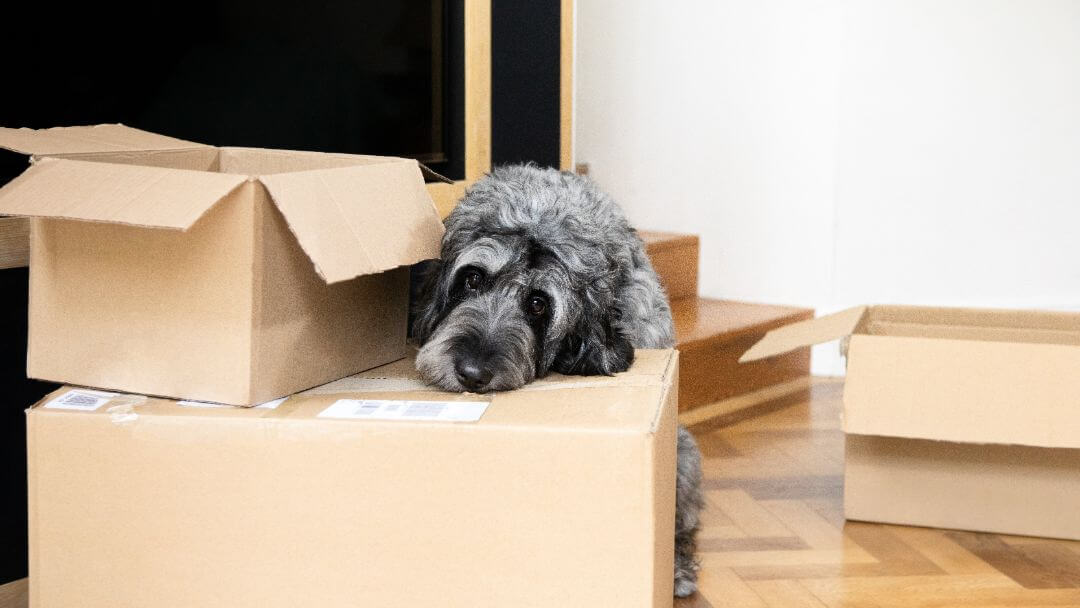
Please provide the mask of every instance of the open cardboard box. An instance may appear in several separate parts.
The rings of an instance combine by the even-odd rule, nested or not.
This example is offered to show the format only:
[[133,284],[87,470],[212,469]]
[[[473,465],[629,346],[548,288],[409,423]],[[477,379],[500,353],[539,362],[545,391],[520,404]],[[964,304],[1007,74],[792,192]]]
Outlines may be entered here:
[[[678,354],[672,350],[641,350],[630,370],[612,377],[567,377],[554,374],[518,390],[485,395],[444,393],[422,384],[409,358],[259,408],[239,408],[60,389],[27,411],[29,486],[30,606],[54,608],[231,606],[237,608],[368,606],[594,608],[599,606],[670,608],[672,601]],[[457,407],[479,412],[479,420],[438,421]]]
[[32,166],[0,191],[0,214],[32,216],[28,377],[154,395],[237,404],[260,403],[397,359],[405,355],[409,264],[438,256],[443,229],[417,161],[396,158],[241,148],[218,148],[170,138],[119,125],[38,130],[0,128],[0,147],[32,155]]
[[772,330],[740,359],[760,360],[801,347],[850,336],[844,397],[845,465],[845,515],[850,519],[1080,540],[1080,313],[887,306],[857,308]]

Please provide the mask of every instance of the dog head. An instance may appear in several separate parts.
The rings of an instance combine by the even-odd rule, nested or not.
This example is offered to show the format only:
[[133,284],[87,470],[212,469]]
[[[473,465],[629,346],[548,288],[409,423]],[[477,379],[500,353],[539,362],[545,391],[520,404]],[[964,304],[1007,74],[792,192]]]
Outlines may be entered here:
[[502,168],[475,185],[447,220],[441,259],[429,272],[414,321],[414,336],[421,346],[416,365],[425,380],[447,390],[478,392],[515,389],[552,370],[570,374],[612,374],[626,369],[633,360],[633,346],[619,330],[618,292],[630,284],[631,254],[624,240],[629,227],[608,199],[590,214],[589,203],[604,195],[579,176],[531,167]]

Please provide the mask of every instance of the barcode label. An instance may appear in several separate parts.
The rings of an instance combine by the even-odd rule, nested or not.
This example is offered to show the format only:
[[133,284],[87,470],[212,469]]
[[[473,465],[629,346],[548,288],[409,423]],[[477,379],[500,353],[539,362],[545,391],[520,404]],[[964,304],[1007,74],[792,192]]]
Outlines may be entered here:
[[322,418],[430,421],[459,422],[474,422],[480,419],[486,410],[489,402],[423,401],[366,400],[343,399],[337,401],[317,415]]
[[79,389],[72,389],[60,396],[46,403],[43,407],[53,409],[62,409],[86,411],[92,411],[97,409],[118,395],[117,393]]
[[[222,408],[243,407],[211,402],[191,401],[186,400],[177,402],[181,406],[187,407],[208,408]],[[289,397],[285,397],[274,400],[249,408],[243,409],[275,409]]]

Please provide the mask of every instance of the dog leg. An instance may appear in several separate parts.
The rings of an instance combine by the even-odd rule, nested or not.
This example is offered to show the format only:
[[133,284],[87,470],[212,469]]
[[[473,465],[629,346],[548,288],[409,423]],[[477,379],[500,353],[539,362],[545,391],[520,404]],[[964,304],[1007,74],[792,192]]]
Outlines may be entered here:
[[699,516],[704,503],[701,487],[701,456],[695,440],[687,430],[680,426],[678,430],[677,457],[675,543],[674,594],[677,598],[692,595],[696,590],[698,564],[695,558],[696,536],[699,525]]

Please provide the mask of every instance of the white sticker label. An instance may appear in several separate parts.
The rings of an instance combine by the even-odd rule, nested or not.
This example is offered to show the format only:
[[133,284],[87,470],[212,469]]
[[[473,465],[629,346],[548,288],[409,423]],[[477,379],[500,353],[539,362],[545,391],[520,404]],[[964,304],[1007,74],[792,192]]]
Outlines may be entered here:
[[343,399],[336,402],[318,414],[320,418],[426,421],[463,422],[474,422],[480,420],[490,402],[422,401],[371,400]]
[[48,402],[43,406],[44,408],[76,410],[85,411],[92,411],[97,409],[112,399],[118,396],[118,393],[114,393],[81,389],[73,389],[54,399]]
[[[211,402],[191,401],[179,401],[178,405],[187,407],[210,408],[222,408],[243,407]],[[289,397],[284,397],[255,406],[251,408],[242,408],[245,409],[275,409]]]

